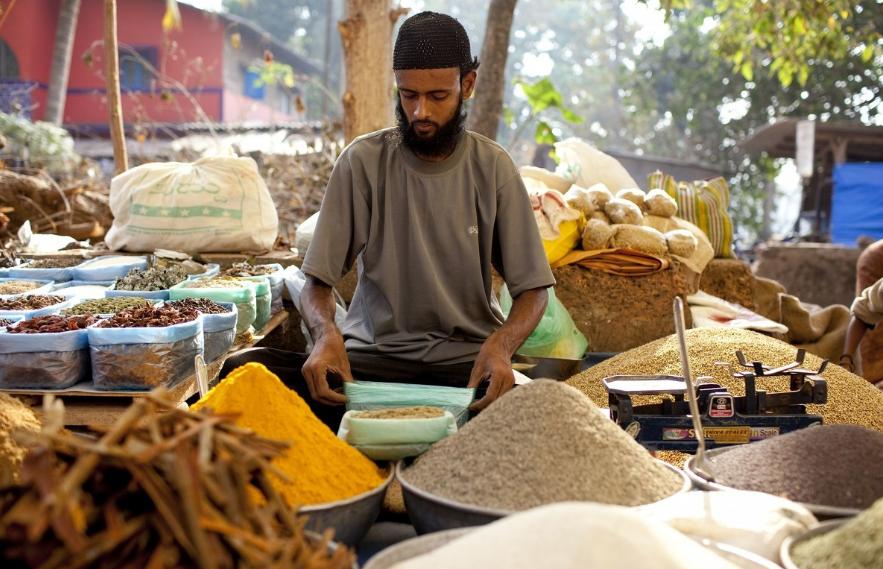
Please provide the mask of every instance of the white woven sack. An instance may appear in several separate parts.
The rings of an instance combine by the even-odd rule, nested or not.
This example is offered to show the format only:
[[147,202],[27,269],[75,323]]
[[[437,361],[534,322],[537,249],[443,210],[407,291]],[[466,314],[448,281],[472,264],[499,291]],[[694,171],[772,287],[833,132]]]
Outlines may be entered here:
[[110,201],[114,222],[105,239],[111,250],[146,251],[165,249],[191,252],[239,252],[271,249],[275,242],[278,230],[278,217],[268,189],[260,175],[253,159],[231,155],[203,158],[192,163],[149,163],[131,169],[115,177],[111,182]]

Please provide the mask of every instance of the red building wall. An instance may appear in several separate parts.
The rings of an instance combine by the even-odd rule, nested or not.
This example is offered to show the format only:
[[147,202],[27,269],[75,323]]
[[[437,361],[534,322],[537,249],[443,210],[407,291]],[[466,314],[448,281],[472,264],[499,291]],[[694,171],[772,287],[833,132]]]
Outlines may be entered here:
[[[21,80],[37,82],[37,86],[32,93],[32,102],[36,108],[35,117],[40,118],[45,109],[46,87],[49,79],[53,47],[60,0],[28,0],[16,2],[12,10],[6,17],[0,30],[0,36],[10,47],[15,54],[19,65]],[[2,1],[3,8],[7,8],[11,5],[9,1]]]

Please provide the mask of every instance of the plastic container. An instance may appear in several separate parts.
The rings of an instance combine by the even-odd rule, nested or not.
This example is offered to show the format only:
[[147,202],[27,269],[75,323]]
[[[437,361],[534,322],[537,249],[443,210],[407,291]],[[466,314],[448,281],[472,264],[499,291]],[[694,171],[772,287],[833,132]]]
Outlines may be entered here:
[[53,268],[28,268],[24,266],[18,266],[10,269],[8,273],[10,277],[17,279],[36,280],[46,280],[58,283],[72,280],[73,276],[73,267]]
[[189,275],[188,279],[199,278],[207,278],[219,275],[220,273],[220,265],[216,263],[203,264],[206,270],[202,273],[195,274],[193,275]]
[[106,297],[138,297],[156,300],[169,300],[170,296],[170,293],[168,289],[156,291],[137,291],[117,290],[109,287],[105,294]]
[[98,390],[147,390],[160,386],[171,387],[195,372],[194,356],[204,354],[203,319],[201,314],[196,320],[166,327],[148,328],[101,328],[96,324],[87,328],[93,383]]
[[[93,281],[113,281],[124,276],[133,269],[138,269],[145,270],[148,266],[147,257],[135,256],[109,255],[89,260],[77,266],[72,268],[72,280]],[[105,265],[108,259],[120,259],[119,263],[111,265]]]
[[400,407],[421,406],[439,407],[451,412],[460,427],[464,425],[468,417],[468,408],[475,396],[475,389],[401,383],[356,381],[343,383],[347,400],[347,410],[358,410],[385,409]]
[[256,283],[242,280],[242,288],[191,288],[186,285],[192,285],[194,281],[186,281],[175,286],[170,289],[170,300],[178,300],[186,298],[205,298],[220,303],[231,303],[236,304],[238,315],[236,330],[237,335],[246,332],[255,323],[256,313]]
[[218,303],[228,309],[228,313],[216,314],[202,314],[204,335],[204,361],[209,363],[225,355],[233,345],[235,340],[238,315],[237,306],[233,303]]
[[52,280],[29,278],[0,278],[0,284],[9,282],[22,281],[26,281],[40,283],[39,287],[18,293],[8,294],[0,294],[0,298],[8,298],[25,294],[48,294],[54,288],[55,284]]
[[0,310],[0,319],[5,319],[13,317],[20,317],[25,320],[29,320],[33,318],[46,315],[57,314],[62,310],[75,304],[81,300],[75,297],[71,297],[59,303],[41,309],[27,310]]
[[250,277],[236,277],[238,278],[255,283],[256,316],[255,317],[254,327],[256,331],[261,331],[269,321],[272,315],[272,294],[269,279],[265,276],[254,276]]
[[257,275],[261,277],[266,277],[269,281],[271,292],[271,314],[275,314],[283,309],[283,296],[285,288],[284,277],[284,267],[278,263],[268,263],[255,265],[261,267],[268,267],[274,270],[272,273],[265,275]]
[[113,281],[75,281],[75,280],[56,284],[50,294],[66,297],[76,297],[82,300],[104,298],[108,289],[113,285]]
[[37,389],[63,389],[88,379],[90,369],[87,331],[82,330],[54,333],[28,334],[10,334],[5,327],[0,334],[0,388]]

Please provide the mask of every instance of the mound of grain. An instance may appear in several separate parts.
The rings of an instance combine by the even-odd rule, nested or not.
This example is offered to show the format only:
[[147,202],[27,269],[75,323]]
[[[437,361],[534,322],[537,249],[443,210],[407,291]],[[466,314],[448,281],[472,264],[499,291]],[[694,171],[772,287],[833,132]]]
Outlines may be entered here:
[[735,447],[711,459],[710,464],[717,482],[739,489],[766,492],[799,502],[845,508],[866,509],[883,496],[883,433],[852,425],[825,425],[818,427],[803,429],[748,445]]
[[540,380],[514,390],[496,402],[458,432],[437,444],[411,467],[404,471],[404,479],[418,488],[463,503],[496,509],[518,511],[550,503],[574,500],[633,506],[654,502],[671,495],[680,488],[681,479],[656,461],[630,436],[599,412],[598,408],[574,389],[554,381]]
[[0,392],[0,487],[6,487],[18,481],[21,464],[27,452],[14,438],[14,432],[18,430],[36,433],[40,431],[41,425],[32,410],[17,399],[6,394]]
[[[759,360],[768,365],[779,366],[794,361],[797,350],[794,346],[752,331],[721,329],[695,329],[687,331],[687,341],[693,375],[713,376],[713,381],[725,386],[736,395],[744,395],[744,383],[732,377],[731,373],[740,369],[735,354],[736,349],[741,349],[749,360]],[[808,412],[822,415],[826,424],[853,424],[883,432],[883,393],[865,380],[836,365],[830,364],[822,376],[828,381],[828,403],[824,405],[808,405]],[[657,374],[681,374],[677,337],[672,335],[622,353],[571,378],[567,383],[583,392],[599,405],[607,406],[608,396],[601,382],[603,378],[614,375]],[[789,389],[788,378],[760,378],[757,383],[758,389],[781,391]],[[821,359],[808,353],[804,367],[811,369],[818,368]],[[656,397],[635,397],[636,404],[650,403]],[[715,364],[723,361],[727,366]]]
[[871,508],[855,517],[836,530],[820,535],[798,545],[794,548],[792,559],[803,569],[878,569],[883,558],[883,499],[876,502]]

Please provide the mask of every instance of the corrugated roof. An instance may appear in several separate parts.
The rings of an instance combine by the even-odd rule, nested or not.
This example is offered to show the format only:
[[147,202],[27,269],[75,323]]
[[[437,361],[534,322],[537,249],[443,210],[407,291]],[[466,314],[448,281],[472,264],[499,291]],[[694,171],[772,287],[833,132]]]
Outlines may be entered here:
[[[832,122],[817,122],[815,128],[815,146],[817,155],[828,149],[833,141],[838,139],[847,140],[847,161],[883,161],[883,126],[865,125],[857,122],[841,121]],[[753,154],[765,152],[774,157],[794,158],[795,146],[796,124],[804,119],[792,118],[783,118],[755,130],[753,134],[740,143],[740,147],[747,152]]]

